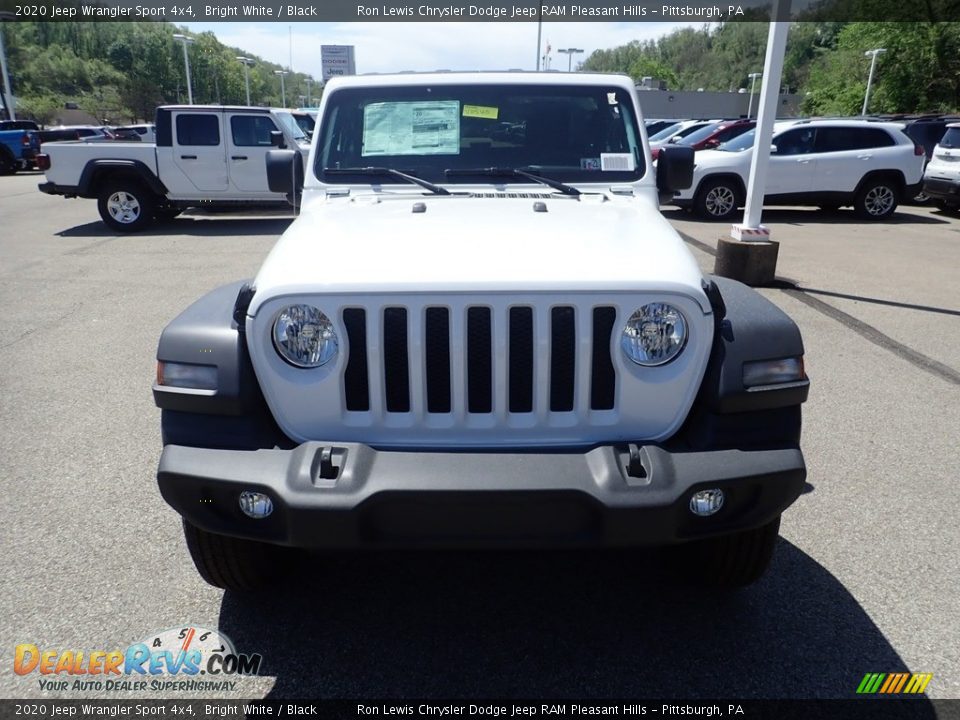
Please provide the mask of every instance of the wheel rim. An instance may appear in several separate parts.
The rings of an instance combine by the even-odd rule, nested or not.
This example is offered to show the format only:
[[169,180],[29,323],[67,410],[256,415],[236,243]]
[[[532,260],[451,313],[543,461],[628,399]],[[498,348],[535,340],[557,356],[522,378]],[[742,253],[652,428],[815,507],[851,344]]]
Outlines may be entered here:
[[132,195],[124,191],[117,191],[110,195],[107,202],[107,209],[111,216],[117,223],[128,224],[135,222],[140,216],[141,209],[138,200]]
[[921,192],[914,196],[914,201],[920,203],[924,203],[930,201],[930,196],[922,190]]
[[895,197],[893,192],[889,187],[880,185],[872,188],[867,192],[864,201],[864,205],[868,214],[875,216],[887,214],[894,207]]
[[713,216],[723,216],[731,212],[735,206],[735,199],[733,191],[729,188],[725,186],[717,186],[709,190],[705,197],[705,206],[709,214]]

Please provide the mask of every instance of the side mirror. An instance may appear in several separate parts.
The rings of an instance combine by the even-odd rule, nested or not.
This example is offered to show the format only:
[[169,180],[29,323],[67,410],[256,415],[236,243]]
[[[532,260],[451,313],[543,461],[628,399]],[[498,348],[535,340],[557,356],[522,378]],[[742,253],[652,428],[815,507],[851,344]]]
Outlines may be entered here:
[[275,130],[270,132],[270,140],[273,147],[281,148],[286,148],[286,144],[284,140],[283,133],[280,131]]
[[705,141],[705,149],[710,149],[717,148],[721,144],[719,140],[715,138]]
[[670,144],[674,144],[678,143],[681,138],[680,137],[676,135],[670,138],[669,137],[668,143]]
[[770,154],[777,154],[778,152],[778,148],[775,144],[771,144],[770,149]]
[[669,146],[661,149],[657,161],[657,187],[662,200],[672,198],[674,192],[691,188],[693,181],[694,159],[694,148],[687,146]]
[[268,186],[271,192],[284,193],[292,205],[301,192],[304,182],[303,156],[299,151],[283,149],[285,150],[271,150],[266,152],[266,166]]

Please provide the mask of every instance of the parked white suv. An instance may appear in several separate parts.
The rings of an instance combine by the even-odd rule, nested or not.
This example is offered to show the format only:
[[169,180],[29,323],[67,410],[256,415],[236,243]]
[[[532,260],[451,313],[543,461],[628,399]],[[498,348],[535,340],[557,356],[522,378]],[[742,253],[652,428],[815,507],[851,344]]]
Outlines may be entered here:
[[960,206],[960,123],[955,123],[947,126],[945,133],[935,148],[924,174],[924,192],[932,198],[942,210],[957,210]]
[[[906,188],[921,181],[925,157],[923,149],[906,136],[898,124],[851,120],[802,121],[778,122],[774,128],[764,201],[767,205],[815,205],[831,210],[850,205],[865,219],[880,220],[893,214]],[[697,152],[693,185],[673,198],[673,203],[693,210],[704,219],[725,220],[731,218],[744,203],[755,135],[754,129],[715,149]]]

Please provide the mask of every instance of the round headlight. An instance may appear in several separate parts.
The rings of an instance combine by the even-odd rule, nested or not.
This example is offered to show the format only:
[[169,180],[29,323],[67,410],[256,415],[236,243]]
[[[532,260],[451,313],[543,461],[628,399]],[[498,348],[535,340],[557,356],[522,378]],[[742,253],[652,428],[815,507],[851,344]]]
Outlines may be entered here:
[[634,363],[645,366],[654,366],[666,364],[676,357],[684,347],[687,337],[687,328],[684,316],[677,308],[665,303],[651,303],[643,306],[631,315],[622,331],[621,346],[626,356]]
[[314,368],[329,362],[336,354],[338,350],[337,335],[329,318],[317,308],[302,303],[283,308],[277,317],[273,329],[273,339],[275,347],[282,358],[293,365],[303,368]]

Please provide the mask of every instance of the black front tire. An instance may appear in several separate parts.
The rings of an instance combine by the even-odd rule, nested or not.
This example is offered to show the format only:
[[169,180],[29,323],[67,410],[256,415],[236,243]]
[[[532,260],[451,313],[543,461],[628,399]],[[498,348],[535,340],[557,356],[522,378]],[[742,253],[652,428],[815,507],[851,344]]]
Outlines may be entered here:
[[11,175],[17,172],[18,168],[18,163],[5,148],[0,148],[0,175]]
[[698,216],[706,220],[719,221],[727,220],[733,217],[742,203],[740,188],[732,180],[722,179],[705,180],[698,189],[694,202],[693,209]]
[[954,215],[960,214],[960,206],[956,205],[949,205],[946,201],[942,200],[936,200],[935,203],[937,207],[941,212]]
[[187,546],[198,573],[209,585],[236,592],[252,592],[264,589],[282,578],[289,567],[292,553],[289,549],[260,542],[209,533],[183,519],[183,529]]
[[138,182],[120,180],[107,184],[100,192],[98,199],[98,209],[103,222],[113,230],[126,233],[140,231],[153,223],[156,209],[156,197]]
[[780,515],[775,520],[758,528],[727,535],[695,541],[671,548],[670,557],[671,569],[681,579],[692,580],[699,585],[721,589],[735,589],[747,586],[759,580],[767,570],[772,559],[779,535]]
[[883,220],[893,214],[897,207],[900,193],[900,188],[897,183],[885,178],[879,178],[867,181],[857,194],[854,203],[854,209],[861,218],[869,220]]

